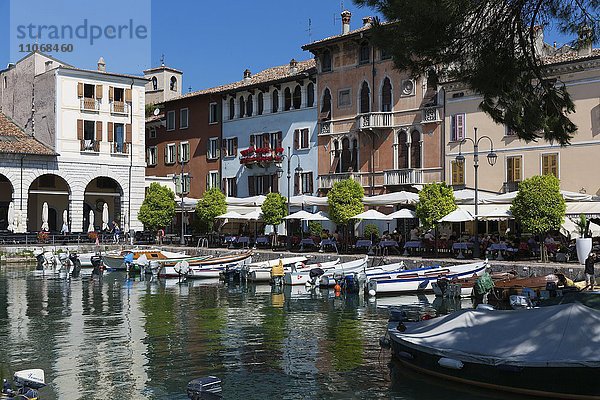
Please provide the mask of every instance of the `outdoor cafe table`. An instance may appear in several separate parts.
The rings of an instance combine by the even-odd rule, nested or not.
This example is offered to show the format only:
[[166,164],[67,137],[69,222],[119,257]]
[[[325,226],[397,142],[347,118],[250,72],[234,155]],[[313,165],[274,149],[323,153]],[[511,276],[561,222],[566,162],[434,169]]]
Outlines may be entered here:
[[320,243],[320,251],[324,251],[324,248],[328,246],[333,247],[337,252],[337,245],[335,241],[331,239],[322,239]]
[[452,245],[453,252],[454,251],[458,251],[457,258],[461,259],[464,258],[463,251],[465,251],[472,250],[473,246],[473,243],[469,242],[457,242]]
[[312,238],[305,238],[301,240],[300,244],[300,248],[303,249],[305,245],[306,246],[310,246],[314,247],[316,246],[315,243]]
[[372,245],[372,241],[371,240],[367,240],[361,239],[363,240],[357,240],[355,247],[356,249],[365,248],[370,249]]
[[242,247],[248,247],[250,243],[250,238],[246,236],[242,237],[237,238],[236,243],[242,245]]
[[515,252],[518,250],[509,247],[504,243],[493,243],[495,244],[491,244],[487,249],[491,252],[497,251],[497,255],[496,259],[499,260],[503,260],[502,252]]
[[393,240],[382,240],[381,242],[380,240],[379,246],[383,253],[389,250],[389,248],[392,248],[397,249],[398,247],[399,246],[397,241]]
[[263,236],[259,236],[256,240],[256,245],[268,245],[269,243],[269,241],[267,237]]
[[418,241],[407,241],[404,246],[405,251],[404,255],[406,256],[409,255],[408,250],[409,249],[420,249],[423,247],[422,242],[417,240]]

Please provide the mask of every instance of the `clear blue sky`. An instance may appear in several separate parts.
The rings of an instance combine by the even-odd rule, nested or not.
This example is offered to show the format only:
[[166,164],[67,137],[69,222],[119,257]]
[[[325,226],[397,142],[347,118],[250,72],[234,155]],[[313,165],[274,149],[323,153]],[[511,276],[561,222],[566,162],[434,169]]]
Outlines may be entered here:
[[[152,2],[151,37],[150,67],[160,65],[161,54],[165,55],[165,63],[184,72],[184,92],[190,87],[196,90],[240,80],[246,67],[254,73],[269,67],[287,63],[292,57],[301,60],[309,58],[310,54],[301,50],[301,45],[309,43],[308,20],[312,21],[311,32],[312,41],[340,33],[341,29],[339,17],[342,6],[340,0],[306,0],[300,1],[278,0],[257,0],[251,1],[229,0],[214,1],[200,0],[147,0]],[[9,53],[9,0],[0,0],[0,68],[4,68],[8,62],[14,62]],[[345,0],[342,5],[353,13],[351,27],[355,29],[361,26],[363,16],[374,15],[374,11],[364,8],[358,8],[349,0]],[[101,55],[106,59],[107,69],[116,72],[142,73],[134,70],[123,71],[111,69],[111,54],[99,54],[85,62],[79,61],[76,66],[84,68],[95,68],[96,59]],[[555,40],[560,44],[568,40],[556,33],[546,31],[546,41],[550,43]],[[69,57],[62,57],[58,53],[57,58],[70,62]],[[69,8],[59,11],[64,15],[69,15]],[[58,5],[62,0],[45,0]],[[148,61],[139,61],[139,67],[146,65]],[[25,4],[29,0],[17,0]]]

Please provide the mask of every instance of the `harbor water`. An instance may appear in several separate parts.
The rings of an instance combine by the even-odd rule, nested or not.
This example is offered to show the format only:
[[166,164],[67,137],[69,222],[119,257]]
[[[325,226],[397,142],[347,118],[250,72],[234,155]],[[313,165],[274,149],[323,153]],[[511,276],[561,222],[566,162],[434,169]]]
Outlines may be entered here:
[[303,287],[277,289],[265,284],[258,285],[207,281],[180,282],[176,280],[127,279],[124,273],[106,273],[102,279],[78,278],[68,280],[36,275],[30,268],[2,266],[0,270],[0,378],[10,378],[16,369],[43,368],[48,386],[40,391],[40,399],[186,399],[186,385],[191,379],[211,375],[221,377],[224,399],[467,399],[502,398],[501,394],[476,392],[408,372],[391,360],[389,351],[379,348],[379,338],[385,334],[388,316],[386,306],[418,303],[447,311],[470,306],[468,302],[443,302],[432,295],[411,296],[366,300],[356,295],[337,295],[329,290],[308,290]]

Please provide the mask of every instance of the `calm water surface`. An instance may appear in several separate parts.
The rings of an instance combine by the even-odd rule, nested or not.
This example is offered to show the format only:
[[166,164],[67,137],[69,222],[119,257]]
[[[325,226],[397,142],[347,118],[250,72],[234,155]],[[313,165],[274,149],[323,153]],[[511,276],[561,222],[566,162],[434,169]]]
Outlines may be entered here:
[[[390,360],[389,351],[381,351],[377,341],[385,332],[388,315],[384,306],[391,304],[434,303],[434,296],[408,296],[368,302],[353,296],[337,297],[330,291],[307,292],[303,287],[278,291],[267,285],[241,285],[199,281],[179,284],[176,280],[130,281],[121,273],[106,273],[101,281],[82,278],[69,281],[39,277],[21,267],[0,266],[0,377],[10,377],[15,370],[30,368],[44,368],[49,386],[41,391],[41,399],[186,399],[185,390],[187,382],[196,377],[215,375],[222,379],[224,399],[473,399],[503,398],[497,395],[472,392],[406,372]],[[454,309],[461,304],[438,304],[439,300],[433,306]]]

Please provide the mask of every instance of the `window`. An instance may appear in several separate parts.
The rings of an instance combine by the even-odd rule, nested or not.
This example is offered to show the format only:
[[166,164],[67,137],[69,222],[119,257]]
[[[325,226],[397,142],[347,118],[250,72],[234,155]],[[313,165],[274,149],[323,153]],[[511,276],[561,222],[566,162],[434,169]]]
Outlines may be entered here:
[[380,59],[382,60],[386,60],[391,59],[391,55],[386,48],[381,48],[380,51]]
[[462,113],[452,115],[451,120],[451,136],[450,141],[461,141],[465,138],[466,120],[466,114]]
[[276,174],[272,175],[248,176],[248,184],[249,196],[260,195],[265,195],[272,192],[279,192],[279,179]]
[[551,154],[542,154],[542,175],[549,175],[551,174],[558,178],[559,177],[558,162],[558,153]]
[[309,131],[308,127],[303,129],[296,129],[294,132],[294,149],[298,150],[299,149],[308,149],[310,146],[310,138]]
[[366,43],[362,43],[359,47],[359,64],[365,64],[370,62],[370,48],[369,44],[365,42]]
[[235,138],[231,138],[223,139],[224,157],[235,157],[237,156],[238,144],[238,139],[236,136]]
[[362,114],[363,113],[369,113],[370,111],[370,90],[368,85],[367,82],[363,82],[361,86],[360,99],[360,108],[359,112]]
[[240,96],[239,103],[239,118],[243,118],[245,114],[245,101],[244,97]]
[[173,143],[169,144],[167,144],[165,148],[164,162],[166,165],[173,164],[175,163],[176,157],[176,145]]
[[182,142],[180,143],[179,154],[179,162],[182,163],[186,163],[190,161],[190,146],[189,142]]
[[507,182],[509,183],[520,182],[522,179],[522,156],[510,156],[512,157],[507,157],[506,161],[507,175]]
[[226,196],[233,197],[237,197],[237,178],[233,177],[234,178],[226,178],[225,183]]
[[259,92],[257,99],[257,115],[262,115],[264,111],[264,96],[262,92]]
[[282,132],[273,132],[269,134],[270,133],[265,134],[269,137],[269,141],[268,146],[273,150],[277,149],[282,147]]
[[220,184],[219,171],[210,171],[208,175],[207,176],[207,189],[216,188],[220,188]]
[[170,90],[175,91],[177,91],[178,90],[177,85],[177,78],[174,76],[172,76],[170,80]]
[[95,98],[95,86],[91,84],[84,84],[84,93],[83,91],[84,97],[83,95],[84,98],[93,99]]
[[338,108],[347,107],[351,106],[352,102],[351,101],[351,89],[343,89],[338,92]]
[[409,169],[408,160],[408,154],[407,135],[407,131],[401,130],[398,134],[397,152],[398,154],[398,169]]
[[314,85],[311,81],[307,86],[307,94],[306,92],[307,98],[307,107],[313,107],[314,105]]
[[322,105],[320,117],[320,120],[324,121],[332,119],[331,118],[331,95],[330,91],[327,87],[324,92]]
[[207,158],[212,160],[220,158],[219,157],[219,138],[215,137],[209,138],[207,146]]
[[325,50],[321,58],[321,66],[322,72],[330,72],[332,69],[332,58],[331,53],[329,50]]
[[451,163],[452,181],[452,185],[454,185],[461,186],[465,184],[464,169],[464,167],[465,163],[463,162],[452,161]]
[[124,102],[124,92],[125,92],[123,88],[112,88],[113,94],[113,98],[114,102],[118,102],[120,103]]
[[156,134],[156,128],[154,127],[150,127],[149,130],[149,138],[151,139],[155,139],[157,135]]
[[232,96],[229,101],[229,119],[231,120],[234,118],[235,114],[235,100]]
[[209,123],[211,124],[218,123],[219,118],[218,117],[218,106],[216,102],[214,102],[209,104]]
[[178,174],[174,176],[175,180],[175,193],[178,195],[184,194],[188,194],[190,190],[190,184],[191,178],[188,173],[184,173],[183,176],[183,182],[182,179],[182,175]]
[[285,88],[284,93],[284,111],[287,111],[291,109],[292,103],[292,97],[290,88]]
[[411,133],[411,168],[421,168],[421,133],[417,130],[413,130]]
[[147,148],[147,157],[146,161],[148,166],[153,166],[157,165],[157,147],[155,146],[151,146]]
[[189,109],[187,108],[185,108],[180,110],[180,129],[184,129],[188,128],[188,119]]
[[113,126],[114,128],[112,140],[113,143],[112,148],[114,153],[125,153],[125,128],[124,124],[120,123],[115,123]]
[[301,89],[300,85],[297,85],[294,90],[293,95],[293,108],[296,109],[300,109],[301,107]]
[[274,90],[272,96],[272,113],[274,113],[278,112],[279,108],[279,95],[277,90]]
[[157,89],[157,79],[156,77],[152,77],[152,90],[156,91]]
[[250,117],[253,115],[253,97],[250,93],[250,95],[248,95],[248,99],[246,105],[246,114],[249,118]]
[[183,176],[183,188],[182,192],[186,194],[188,194],[190,190],[190,186],[191,180],[189,174],[190,173],[184,173]]
[[167,114],[167,131],[170,131],[175,130],[175,111],[168,111]]
[[3,88],[6,89],[7,87],[7,78],[5,75],[3,78]]
[[294,191],[295,195],[306,194],[313,194],[313,172],[303,172],[301,173],[295,173],[294,186]]
[[392,89],[390,79],[386,77],[383,83],[381,95],[381,112],[388,112],[392,111]]
[[93,142],[95,139],[95,122],[93,121],[86,121],[88,120],[84,121],[84,139],[87,143],[88,141]]

